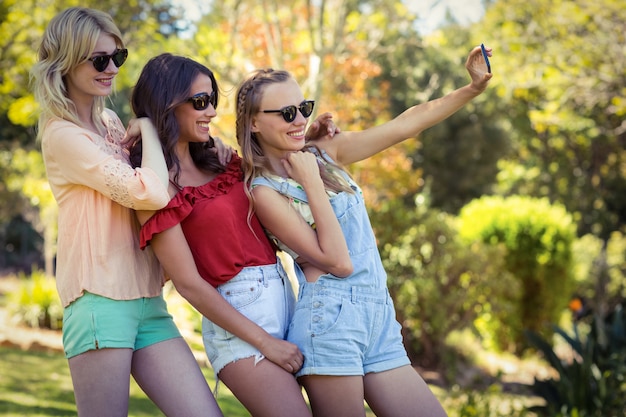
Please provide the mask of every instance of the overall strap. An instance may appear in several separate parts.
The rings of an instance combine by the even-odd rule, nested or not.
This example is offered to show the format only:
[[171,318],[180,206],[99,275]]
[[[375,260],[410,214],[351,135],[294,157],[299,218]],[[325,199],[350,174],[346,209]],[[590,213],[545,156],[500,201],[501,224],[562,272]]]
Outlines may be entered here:
[[302,188],[291,183],[285,179],[273,176],[271,177],[264,177],[260,176],[253,179],[251,183],[252,187],[263,185],[267,186],[273,189],[283,195],[303,202],[308,204],[308,201],[306,193]]

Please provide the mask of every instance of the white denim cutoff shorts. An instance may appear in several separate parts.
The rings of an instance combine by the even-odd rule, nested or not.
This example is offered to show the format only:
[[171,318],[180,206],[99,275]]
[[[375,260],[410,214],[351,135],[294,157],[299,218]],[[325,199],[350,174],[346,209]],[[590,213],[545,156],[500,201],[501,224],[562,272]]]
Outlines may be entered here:
[[[249,319],[257,324],[272,336],[284,340],[292,317],[295,301],[295,297],[288,277],[279,260],[276,264],[244,268],[240,273],[226,283],[217,287],[218,292],[237,310]],[[207,356],[217,376],[223,367],[232,362],[254,356],[256,364],[264,357],[258,349],[203,317],[202,322],[203,340]]]

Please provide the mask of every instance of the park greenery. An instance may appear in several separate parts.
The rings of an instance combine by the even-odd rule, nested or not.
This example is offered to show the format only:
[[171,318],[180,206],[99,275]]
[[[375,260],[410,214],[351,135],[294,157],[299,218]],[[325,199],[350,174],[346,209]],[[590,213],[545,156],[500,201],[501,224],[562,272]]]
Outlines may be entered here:
[[[585,391],[585,404],[565,401],[566,394],[560,386],[558,416],[594,415],[593,404],[621,397],[623,402],[603,415],[624,415],[625,369],[615,358],[623,358],[626,342],[623,337],[613,337],[610,358],[585,350],[601,330],[598,324],[619,312],[626,294],[626,8],[621,0],[484,0],[486,12],[480,21],[465,27],[450,21],[432,33],[421,35],[405,0],[286,0],[209,2],[191,19],[170,0],[83,0],[80,5],[109,11],[122,31],[131,54],[116,80],[116,93],[109,103],[126,122],[132,116],[128,100],[135,80],[146,60],[164,51],[185,55],[204,63],[216,73],[222,94],[212,132],[235,147],[234,91],[248,72],[257,67],[287,68],[302,83],[307,97],[316,100],[316,112],[331,111],[342,130],[361,129],[386,121],[409,106],[436,98],[470,81],[463,66],[469,49],[483,42],[494,50],[491,64],[494,77],[488,90],[453,116],[415,138],[348,168],[364,190],[409,352],[415,365],[442,371],[452,386],[462,351],[450,343],[451,334],[468,331],[488,350],[521,356],[544,355],[556,366],[550,347],[564,337],[578,353],[569,360],[581,369],[602,370],[607,391]],[[35,131],[38,109],[29,85],[29,71],[36,59],[37,44],[48,20],[59,11],[79,3],[73,0],[2,0],[0,7],[0,263],[0,271],[44,271],[47,277],[54,277],[56,206],[48,186]],[[596,325],[578,325],[566,314],[571,297],[580,296]],[[563,365],[562,375],[575,368]],[[567,336],[568,329],[576,329],[576,336]]]

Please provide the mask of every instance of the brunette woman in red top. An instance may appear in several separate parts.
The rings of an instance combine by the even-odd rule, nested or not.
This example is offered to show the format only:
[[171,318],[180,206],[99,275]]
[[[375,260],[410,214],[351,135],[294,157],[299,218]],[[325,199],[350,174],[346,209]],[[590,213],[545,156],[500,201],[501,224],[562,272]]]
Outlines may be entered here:
[[[298,348],[285,340],[295,301],[287,276],[276,256],[276,249],[267,237],[255,215],[251,213],[249,201],[245,192],[240,158],[235,154],[225,166],[220,163],[210,133],[210,123],[216,115],[219,93],[214,75],[208,68],[190,59],[169,54],[162,54],[150,60],[145,66],[133,91],[132,104],[137,117],[149,117],[157,128],[170,172],[170,204],[156,212],[139,213],[143,226],[141,235],[142,247],[150,244],[177,289],[203,316],[203,338],[207,354],[217,375],[254,416],[289,417],[311,415],[300,388],[293,375],[302,365],[303,357]],[[318,131],[333,126],[329,115],[322,115],[315,125]]]

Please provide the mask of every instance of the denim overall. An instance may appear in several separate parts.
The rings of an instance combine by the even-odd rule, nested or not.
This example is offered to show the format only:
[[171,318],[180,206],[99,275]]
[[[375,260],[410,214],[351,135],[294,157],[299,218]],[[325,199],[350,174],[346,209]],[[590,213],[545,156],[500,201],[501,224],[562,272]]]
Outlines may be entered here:
[[[340,171],[353,188],[354,193],[340,192],[329,199],[344,234],[353,266],[353,274],[342,279],[331,274],[323,274],[316,282],[308,283],[301,270],[296,266],[299,288],[295,312],[289,328],[287,340],[297,345],[305,356],[304,365],[296,375],[363,375],[370,372],[379,372],[410,364],[402,341],[401,326],[396,320],[394,307],[386,285],[386,276],[360,189],[345,172]],[[252,181],[253,186],[266,185],[286,196],[308,203],[307,195],[304,190],[276,177],[257,177]]]

